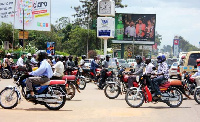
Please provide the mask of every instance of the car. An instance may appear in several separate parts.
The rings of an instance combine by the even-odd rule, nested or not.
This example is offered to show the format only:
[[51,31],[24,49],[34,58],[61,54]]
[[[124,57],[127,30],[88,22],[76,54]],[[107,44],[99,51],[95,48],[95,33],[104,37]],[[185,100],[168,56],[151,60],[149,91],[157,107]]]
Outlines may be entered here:
[[85,65],[88,69],[89,67],[90,69],[91,63],[93,59],[87,59],[83,60],[85,61]]
[[174,62],[171,66],[169,70],[169,72],[170,80],[173,76],[177,76],[178,71],[177,73],[178,67],[178,62]]
[[121,66],[125,67],[126,68],[130,68],[130,66],[126,61],[125,59],[117,59],[118,65]]
[[127,61],[130,66],[135,68],[136,64],[137,66],[137,61],[136,63],[135,59],[127,59]]
[[178,59],[176,58],[168,58],[166,62],[167,62],[169,69],[171,67],[173,63],[178,61]]

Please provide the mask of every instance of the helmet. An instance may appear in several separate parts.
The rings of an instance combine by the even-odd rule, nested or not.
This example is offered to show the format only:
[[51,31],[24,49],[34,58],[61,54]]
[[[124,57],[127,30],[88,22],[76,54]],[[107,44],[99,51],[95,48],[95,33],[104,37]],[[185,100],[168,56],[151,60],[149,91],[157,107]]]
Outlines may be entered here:
[[12,54],[8,53],[7,52],[7,56],[10,56]]
[[146,58],[145,63],[145,64],[149,64],[151,61],[151,59],[150,58]]
[[32,56],[31,53],[28,53],[27,56],[30,57]]
[[45,52],[40,51],[38,54],[38,56],[37,60],[40,62],[47,58],[47,53]]
[[58,61],[62,61],[64,59],[60,56],[59,56],[55,59]]
[[106,55],[106,58],[110,58],[110,56],[108,55]]
[[197,62],[197,66],[200,66],[200,59],[197,59],[196,62]]
[[162,63],[162,56],[158,56],[157,58],[157,62],[160,63]]
[[166,56],[164,55],[162,55],[162,62],[166,61]]
[[142,57],[139,55],[138,54],[135,58],[136,62],[138,59],[139,62],[137,63],[141,63],[142,61]]
[[86,55],[82,55],[82,59],[85,59],[86,57]]
[[71,55],[67,58],[72,59],[73,59],[73,55],[72,57]]
[[181,59],[185,59],[187,57],[183,56],[182,55]]

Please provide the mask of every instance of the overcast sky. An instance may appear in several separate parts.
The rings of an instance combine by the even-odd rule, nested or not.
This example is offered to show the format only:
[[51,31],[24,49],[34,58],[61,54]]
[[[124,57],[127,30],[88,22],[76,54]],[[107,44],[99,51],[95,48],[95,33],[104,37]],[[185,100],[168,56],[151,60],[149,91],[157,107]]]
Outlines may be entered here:
[[[116,12],[121,13],[127,13],[148,14],[156,14],[156,30],[160,35],[161,33],[162,37],[161,46],[166,45],[172,45],[173,43],[173,39],[175,35],[181,36],[183,37],[192,44],[197,46],[198,47],[200,40],[199,35],[200,37],[200,0],[123,0],[122,4],[123,3],[129,6],[125,8],[120,8],[116,9]],[[71,15],[75,13],[74,9],[70,7],[72,7],[77,6],[82,4],[77,0],[51,0],[52,4],[52,10],[51,8],[52,16],[52,23],[55,23],[56,20],[61,17],[68,17],[72,20],[74,19]]]

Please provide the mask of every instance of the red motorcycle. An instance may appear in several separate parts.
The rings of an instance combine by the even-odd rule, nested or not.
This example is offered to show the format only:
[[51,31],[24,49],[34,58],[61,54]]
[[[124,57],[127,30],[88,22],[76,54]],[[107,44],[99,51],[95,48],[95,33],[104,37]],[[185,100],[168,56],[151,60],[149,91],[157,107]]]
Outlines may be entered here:
[[126,94],[125,99],[127,104],[132,107],[136,108],[142,106],[142,105],[144,102],[147,103],[152,102],[156,103],[159,102],[163,102],[167,104],[169,106],[175,108],[175,107],[179,107],[182,103],[183,99],[182,92],[176,87],[174,87],[174,85],[178,86],[179,85],[181,86],[182,84],[180,80],[178,84],[177,80],[176,83],[172,82],[171,83],[167,81],[168,82],[166,82],[160,86],[160,90],[162,95],[161,98],[158,98],[153,91],[149,90],[148,81],[147,79],[149,76],[144,75],[140,77],[138,81],[139,85],[139,87],[134,87],[130,88],[130,89]]

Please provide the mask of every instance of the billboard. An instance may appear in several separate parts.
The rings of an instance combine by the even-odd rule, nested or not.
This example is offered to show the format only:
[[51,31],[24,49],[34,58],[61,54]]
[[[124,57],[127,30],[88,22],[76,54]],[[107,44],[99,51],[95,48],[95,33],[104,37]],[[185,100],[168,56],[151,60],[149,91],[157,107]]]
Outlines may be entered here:
[[174,50],[173,48],[173,53],[175,57],[178,57],[179,55],[179,39],[174,39],[173,44]]
[[133,43],[138,44],[148,44],[153,45],[155,41],[155,34],[156,18],[156,14],[133,14],[117,13],[115,17],[115,27],[116,31],[115,36],[115,40],[122,41],[131,41],[132,43],[133,39],[135,42]]
[[0,22],[11,23],[15,25],[14,28],[17,29],[23,29],[23,12],[24,14],[24,29],[27,30],[33,30],[46,31],[50,31],[51,28],[49,27],[51,26],[50,19],[50,0],[1,0],[0,5]]
[[55,42],[47,42],[47,54],[51,54],[52,56],[55,55]]

